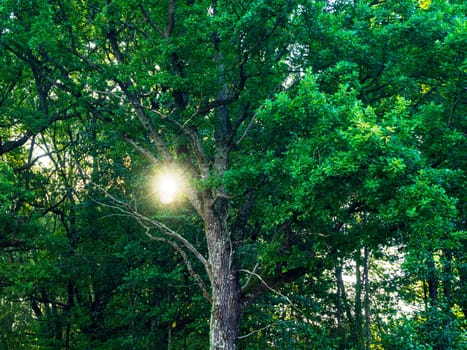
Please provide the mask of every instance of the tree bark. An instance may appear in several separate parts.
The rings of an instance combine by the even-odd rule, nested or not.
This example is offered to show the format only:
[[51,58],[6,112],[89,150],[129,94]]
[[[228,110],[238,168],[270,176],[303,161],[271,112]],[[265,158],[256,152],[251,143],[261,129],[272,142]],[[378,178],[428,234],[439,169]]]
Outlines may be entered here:
[[236,262],[234,249],[229,234],[226,217],[227,203],[227,199],[218,199],[211,209],[209,208],[205,216],[205,220],[209,257],[209,262],[211,267],[212,283],[211,289],[212,299],[212,303],[210,325],[210,350],[236,350],[237,346],[238,328],[241,311],[240,302],[241,292],[238,277],[238,270]]
[[[216,189],[211,190],[209,195],[204,197],[204,206],[203,215],[207,242],[211,279],[211,296],[212,304],[210,322],[210,350],[236,350],[241,309],[241,290],[238,277],[238,270],[235,250],[229,229],[228,220],[229,199],[224,187],[221,183]],[[218,80],[220,88],[216,98],[221,103],[215,109],[215,136],[214,161],[212,167],[212,174],[222,179],[225,172],[228,168],[231,143],[231,122],[227,103],[231,94],[225,76],[224,57],[219,48],[219,37],[217,33],[213,33],[213,45],[218,54],[214,57],[214,62],[218,69]],[[213,0],[212,8],[216,13],[217,7],[217,2]]]

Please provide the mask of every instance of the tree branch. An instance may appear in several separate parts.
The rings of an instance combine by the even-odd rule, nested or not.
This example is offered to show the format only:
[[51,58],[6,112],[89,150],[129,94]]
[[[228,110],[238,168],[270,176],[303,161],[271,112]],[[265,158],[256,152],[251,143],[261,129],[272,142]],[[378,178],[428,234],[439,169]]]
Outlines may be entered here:
[[[207,260],[195,247],[195,246],[184,237],[164,224],[156,220],[151,219],[140,213],[125,202],[119,200],[112,195],[101,186],[93,182],[78,165],[81,175],[90,181],[90,183],[103,193],[108,198],[115,204],[113,205],[99,201],[93,198],[90,199],[100,205],[115,209],[122,213],[127,215],[133,218],[144,228],[152,227],[156,228],[159,232],[168,237],[170,237],[178,241],[196,257],[202,264],[210,280],[212,279],[211,266]],[[153,239],[154,236],[151,235],[146,232],[149,238]]]
[[[255,277],[260,281],[263,287],[263,289],[268,290],[280,296],[286,300],[291,306],[293,308],[299,312],[303,314],[303,311],[296,306],[290,299],[290,298],[280,292],[272,287],[272,285],[264,280],[260,275],[253,271],[251,271],[244,269],[240,269],[237,271],[246,273]],[[293,274],[290,274],[290,278],[292,276],[297,276],[298,269],[294,269],[294,270],[287,271],[287,272],[281,275],[281,277],[285,276],[291,271],[293,271]],[[299,273],[297,278],[302,276],[304,272],[303,273]],[[273,282],[278,282],[275,280],[273,280]],[[242,289],[242,295],[243,293],[243,287]],[[296,278],[292,279],[292,280],[296,279]]]
[[166,239],[159,237],[152,236],[149,232],[149,227],[146,227],[146,234],[150,239],[163,242],[170,245],[181,255],[188,270],[190,275],[194,278],[197,283],[202,291],[204,297],[210,302],[213,302],[210,294],[208,291],[204,282],[199,275],[194,271],[191,263],[186,253],[176,242]]
[[175,0],[169,0],[168,19],[168,25],[165,33],[165,37],[168,38],[171,34],[173,30],[175,23]]
[[151,119],[146,113],[142,106],[134,95],[130,94],[126,86],[123,86],[120,84],[126,95],[129,101],[134,107],[141,124],[146,131],[148,132],[151,139],[154,143],[161,157],[165,160],[172,160],[173,158],[167,148],[161,136],[154,126]]
[[130,136],[122,134],[121,136],[125,142],[126,142],[130,145],[136,150],[146,159],[152,164],[158,164],[160,163],[158,159],[154,156],[152,152],[151,152],[147,149],[139,144],[133,139]]
[[250,332],[250,333],[243,335],[237,337],[237,339],[244,339],[251,336],[255,334],[263,331],[274,326],[274,325],[278,323],[276,322],[269,324],[265,326]]
[[139,4],[139,5],[143,15],[153,29],[157,31],[162,37],[165,37],[165,33],[159,27],[151,18],[149,13],[142,3]]
[[66,111],[61,111],[50,118],[46,121],[45,125],[41,126],[38,130],[34,132],[30,130],[26,131],[23,136],[18,139],[14,140],[9,140],[2,144],[1,139],[0,140],[0,155],[1,155],[22,146],[32,137],[39,134],[46,129],[52,124],[57,121],[70,119],[79,116],[78,112],[66,115]]

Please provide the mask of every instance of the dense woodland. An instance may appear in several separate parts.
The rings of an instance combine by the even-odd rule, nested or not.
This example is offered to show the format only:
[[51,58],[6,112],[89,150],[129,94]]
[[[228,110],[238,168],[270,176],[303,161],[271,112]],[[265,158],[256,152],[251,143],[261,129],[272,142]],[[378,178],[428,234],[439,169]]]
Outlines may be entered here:
[[[31,349],[170,349],[250,349],[407,349],[440,350],[467,349],[467,246],[466,221],[467,3],[463,0],[51,0],[0,0],[0,350]],[[169,168],[184,182],[175,200],[162,200],[153,182]]]

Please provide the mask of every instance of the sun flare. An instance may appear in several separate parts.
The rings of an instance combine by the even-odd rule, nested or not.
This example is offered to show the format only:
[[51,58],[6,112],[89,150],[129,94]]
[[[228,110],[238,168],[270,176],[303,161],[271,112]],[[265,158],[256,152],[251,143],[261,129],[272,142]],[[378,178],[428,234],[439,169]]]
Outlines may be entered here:
[[183,177],[179,171],[172,169],[168,169],[170,170],[165,170],[156,175],[154,183],[154,188],[159,200],[163,204],[172,204],[179,199],[184,190],[184,181]]

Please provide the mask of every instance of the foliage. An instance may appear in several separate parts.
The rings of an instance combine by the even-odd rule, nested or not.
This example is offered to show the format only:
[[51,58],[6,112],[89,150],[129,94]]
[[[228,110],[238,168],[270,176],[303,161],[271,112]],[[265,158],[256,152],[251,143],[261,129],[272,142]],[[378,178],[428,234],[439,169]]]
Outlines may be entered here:
[[[460,1],[317,1],[313,0],[223,1],[4,1],[0,5],[0,327],[0,349],[192,349],[217,348],[211,339],[221,321],[217,307],[239,321],[230,328],[239,333],[228,349],[460,349],[466,346],[467,291],[466,181],[466,5]],[[158,204],[149,183],[157,169],[167,165],[183,169],[187,182],[187,197],[170,206]],[[232,280],[227,298],[216,288]]]

